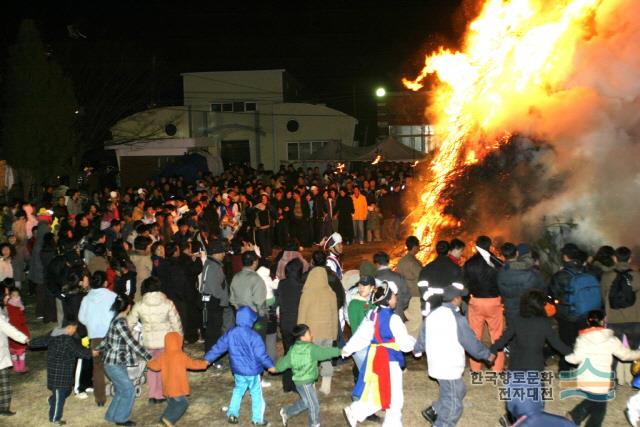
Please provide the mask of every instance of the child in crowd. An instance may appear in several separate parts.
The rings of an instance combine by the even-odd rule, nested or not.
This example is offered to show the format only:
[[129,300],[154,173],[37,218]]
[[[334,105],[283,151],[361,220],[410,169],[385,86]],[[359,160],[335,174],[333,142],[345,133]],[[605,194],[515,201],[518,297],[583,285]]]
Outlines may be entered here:
[[284,357],[279,360],[276,365],[276,371],[281,372],[291,369],[293,374],[292,378],[300,399],[291,405],[281,408],[280,413],[283,425],[287,425],[288,419],[308,409],[308,426],[313,427],[320,426],[320,408],[315,387],[315,383],[318,377],[318,362],[331,359],[340,355],[340,349],[336,347],[329,348],[316,345],[312,343],[313,337],[308,326],[304,324],[300,324],[293,327],[292,334],[297,340]]
[[376,288],[372,301],[377,307],[368,313],[354,334],[342,350],[342,357],[347,357],[363,349],[368,350],[359,373],[358,381],[352,394],[355,401],[344,409],[345,418],[351,427],[355,426],[380,410],[386,411],[384,422],[384,426],[401,426],[402,410],[404,401],[403,388],[403,369],[405,365],[404,353],[414,349],[415,339],[409,335],[401,318],[394,312],[397,302],[398,287],[392,282],[383,281],[381,285]]
[[366,224],[367,234],[367,239],[369,242],[376,241],[376,242],[381,241],[381,227],[382,215],[379,208],[377,207],[376,203],[371,203],[368,207]]
[[631,361],[640,359],[640,351],[628,349],[622,343],[614,334],[613,330],[604,328],[604,313],[599,310],[593,310],[587,314],[587,328],[580,331],[572,354],[565,356],[565,360],[571,364],[580,365],[578,369],[577,387],[585,399],[566,414],[578,425],[587,419],[587,426],[601,426],[606,413],[607,403],[611,398],[612,375],[603,378],[602,373],[610,373],[614,356],[623,361]]
[[[22,301],[20,290],[15,287],[9,287],[9,299],[7,300],[6,309],[9,321],[13,326],[28,337],[30,337],[30,333],[27,324],[24,312],[25,308]],[[26,365],[26,345],[14,340],[9,340],[9,348],[15,373],[24,373],[28,372]],[[11,279],[4,279],[7,281],[13,280]]]
[[[376,286],[375,278],[371,276],[361,276],[357,284],[357,293],[349,303],[347,310],[348,317],[352,333],[355,334],[368,312],[376,306],[371,303],[371,296]],[[353,358],[356,368],[356,380],[367,352],[367,348],[364,348],[353,354]]]
[[11,245],[7,243],[2,243],[4,244],[0,244],[0,281],[4,280],[7,278],[13,278],[13,270],[12,263],[13,251]]
[[204,358],[207,362],[212,363],[229,351],[231,369],[234,375],[235,385],[227,412],[228,422],[232,424],[238,424],[238,419],[241,402],[246,390],[250,391],[252,406],[252,424],[258,426],[265,426],[269,424],[263,419],[266,406],[262,393],[261,382],[261,374],[265,368],[272,373],[276,373],[274,365],[267,353],[265,345],[259,334],[252,329],[257,319],[257,313],[247,306],[240,306],[236,314],[236,326],[223,335],[206,354]]
[[161,423],[168,427],[172,427],[185,413],[189,405],[186,397],[190,394],[187,370],[205,370],[208,366],[207,362],[203,360],[193,360],[187,354],[182,351],[183,341],[182,335],[177,332],[170,332],[165,335],[165,342],[164,351],[160,356],[149,361],[147,367],[151,370],[161,372],[163,390],[163,394],[167,399],[167,406],[161,417]]
[[9,369],[12,365],[8,344],[8,338],[24,344],[28,342],[29,338],[20,331],[10,324],[5,314],[4,308],[9,298],[8,290],[6,288],[4,282],[0,282],[0,416],[11,416],[16,413],[10,410],[11,400],[11,390]]
[[79,324],[73,320],[66,320],[61,328],[57,328],[53,330],[48,340],[47,369],[47,387],[52,393],[48,400],[49,402],[49,421],[57,425],[62,425],[67,424],[62,419],[64,406],[66,399],[70,394],[74,386],[74,382],[76,363],[76,358],[89,359],[92,357],[92,353],[81,345],[78,340],[73,337],[76,333]]
[[463,402],[466,391],[463,376],[466,360],[465,351],[478,360],[486,360],[492,363],[495,359],[495,355],[476,338],[468,323],[467,318],[462,315],[459,308],[462,303],[462,297],[468,295],[468,290],[458,283],[453,283],[444,289],[442,305],[430,312],[423,323],[414,351],[417,357],[426,349],[428,364],[428,375],[437,380],[439,385],[439,399],[421,413],[425,419],[436,426],[455,426],[461,416],[463,409]]

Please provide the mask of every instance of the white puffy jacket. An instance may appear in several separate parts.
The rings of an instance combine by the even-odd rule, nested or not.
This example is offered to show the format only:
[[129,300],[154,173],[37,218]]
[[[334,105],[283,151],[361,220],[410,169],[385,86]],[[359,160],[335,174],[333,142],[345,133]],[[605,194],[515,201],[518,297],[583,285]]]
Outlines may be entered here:
[[578,369],[577,388],[587,392],[597,394],[607,394],[611,387],[609,377],[614,356],[623,361],[640,360],[640,351],[632,350],[624,346],[620,340],[616,337],[611,329],[597,328],[590,328],[581,331],[576,340],[573,354],[565,356],[566,361],[572,364],[580,365]]
[[127,319],[130,328],[133,328],[138,321],[142,324],[143,330],[143,343],[145,348],[150,349],[160,349],[164,348],[164,338],[167,332],[177,332],[182,334],[182,327],[179,315],[172,301],[167,298],[163,292],[149,292],[143,295],[141,302],[134,305]]

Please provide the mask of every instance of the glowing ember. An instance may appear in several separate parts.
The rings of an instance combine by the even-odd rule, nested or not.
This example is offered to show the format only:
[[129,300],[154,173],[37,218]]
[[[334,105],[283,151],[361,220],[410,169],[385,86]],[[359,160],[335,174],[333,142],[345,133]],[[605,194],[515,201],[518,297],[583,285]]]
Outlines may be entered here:
[[[432,250],[434,241],[445,228],[460,227],[459,221],[445,214],[441,199],[443,192],[462,167],[482,161],[486,154],[508,142],[511,133],[510,118],[515,111],[519,112],[537,105],[543,105],[549,92],[562,86],[572,70],[574,52],[577,43],[588,35],[588,21],[602,0],[563,0],[552,2],[541,0],[487,0],[479,16],[469,25],[461,52],[453,52],[444,48],[426,57],[424,68],[414,81],[403,79],[404,86],[415,91],[421,89],[425,78],[431,74],[436,74],[439,82],[434,89],[431,113],[436,122],[436,135],[439,139],[439,148],[430,165],[431,176],[422,194],[422,213],[413,225],[415,235],[421,240],[427,251]],[[423,252],[420,257],[427,258],[427,253]]]

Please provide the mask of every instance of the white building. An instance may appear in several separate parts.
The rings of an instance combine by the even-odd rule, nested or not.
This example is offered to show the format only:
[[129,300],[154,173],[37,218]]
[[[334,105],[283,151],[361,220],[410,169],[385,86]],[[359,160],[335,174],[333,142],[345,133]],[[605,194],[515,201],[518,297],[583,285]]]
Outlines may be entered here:
[[161,167],[175,157],[191,151],[207,152],[213,157],[220,158],[225,166],[231,163],[250,163],[254,168],[262,163],[266,169],[277,169],[281,164],[292,162],[302,163],[314,152],[320,149],[330,140],[353,146],[356,119],[346,114],[323,105],[295,102],[299,99],[300,85],[284,70],[244,71],[183,73],[184,105],[158,108],[139,112],[120,121],[112,129],[112,140],[107,142],[105,148],[114,149],[123,175],[132,170],[141,175],[142,171]]

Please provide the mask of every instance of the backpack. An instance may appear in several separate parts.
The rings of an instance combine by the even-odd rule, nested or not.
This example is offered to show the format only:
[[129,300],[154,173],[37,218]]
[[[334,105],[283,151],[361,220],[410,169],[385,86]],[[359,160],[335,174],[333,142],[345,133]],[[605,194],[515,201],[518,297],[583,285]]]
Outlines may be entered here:
[[634,305],[636,301],[636,293],[633,289],[631,284],[632,280],[631,274],[629,274],[632,270],[628,269],[623,271],[615,270],[616,276],[611,285],[609,293],[609,305],[611,309],[622,309],[630,307]]
[[566,300],[565,304],[569,306],[569,314],[576,316],[581,316],[586,315],[589,311],[602,309],[602,300],[600,288],[600,284],[595,276],[584,272],[574,273],[567,269],[564,270],[571,275],[568,288],[565,291]]

